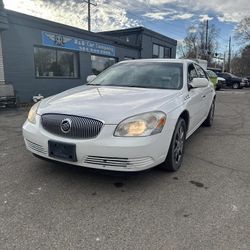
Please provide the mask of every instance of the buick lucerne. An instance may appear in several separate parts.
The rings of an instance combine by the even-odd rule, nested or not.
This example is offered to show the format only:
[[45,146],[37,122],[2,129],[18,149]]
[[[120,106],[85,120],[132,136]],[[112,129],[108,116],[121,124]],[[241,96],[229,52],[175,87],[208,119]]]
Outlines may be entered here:
[[182,164],[186,139],[203,124],[210,127],[213,122],[215,106],[215,92],[212,84],[203,68],[191,60],[165,59],[143,59],[120,62],[107,69],[97,76],[88,76],[88,83],[47,98],[35,104],[29,112],[27,121],[23,124],[23,133],[25,144],[28,150],[42,158],[63,162],[85,167],[117,171],[138,171],[148,169],[158,165],[169,171],[177,171]]

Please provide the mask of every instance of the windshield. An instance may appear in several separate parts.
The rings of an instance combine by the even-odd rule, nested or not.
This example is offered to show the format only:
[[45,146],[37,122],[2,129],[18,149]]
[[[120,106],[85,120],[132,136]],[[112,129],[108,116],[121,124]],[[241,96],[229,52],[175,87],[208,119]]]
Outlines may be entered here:
[[230,77],[237,78],[239,77],[230,73],[220,73],[220,76],[225,77]]
[[181,89],[183,84],[183,64],[179,63],[157,62],[135,62],[127,62],[115,65],[106,70],[88,84],[94,85],[130,87],[149,88],[172,89]]
[[212,71],[208,70],[207,73],[209,77],[217,77],[217,75]]
[[239,78],[239,77],[233,74],[229,73],[230,76],[234,78]]

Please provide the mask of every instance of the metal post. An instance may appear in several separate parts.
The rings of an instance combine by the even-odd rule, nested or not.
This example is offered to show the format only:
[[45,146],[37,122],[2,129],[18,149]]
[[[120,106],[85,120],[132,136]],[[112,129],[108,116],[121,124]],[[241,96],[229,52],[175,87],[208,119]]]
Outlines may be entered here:
[[4,65],[3,58],[2,43],[2,32],[0,32],[0,84],[5,84],[5,80]]
[[7,16],[5,12],[4,5],[2,0],[0,0],[0,84],[5,84],[4,64],[3,56],[2,43],[2,35],[4,31],[8,29],[8,20]]

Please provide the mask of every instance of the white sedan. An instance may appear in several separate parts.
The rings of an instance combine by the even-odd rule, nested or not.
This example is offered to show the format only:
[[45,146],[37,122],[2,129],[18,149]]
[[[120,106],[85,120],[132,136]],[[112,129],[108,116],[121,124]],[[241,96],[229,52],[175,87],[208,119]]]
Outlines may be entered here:
[[96,77],[91,75],[91,81],[84,85],[47,98],[34,105],[30,110],[27,121],[23,124],[23,135],[27,149],[36,155],[42,158],[91,168],[120,171],[138,171],[148,169],[158,165],[169,171],[177,171],[180,167],[183,160],[185,141],[202,123],[210,127],[213,122],[215,103],[215,91],[204,69],[194,62],[189,60],[165,59],[145,59],[120,62],[106,70]]

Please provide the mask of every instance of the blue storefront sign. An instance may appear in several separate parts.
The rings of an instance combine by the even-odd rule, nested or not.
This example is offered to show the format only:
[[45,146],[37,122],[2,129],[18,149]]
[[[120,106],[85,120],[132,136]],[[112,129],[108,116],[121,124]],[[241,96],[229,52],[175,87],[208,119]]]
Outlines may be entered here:
[[42,41],[43,45],[48,46],[67,49],[86,52],[100,55],[107,56],[115,57],[115,47],[110,45],[96,42],[77,38],[73,37],[66,36],[54,33],[42,31]]

